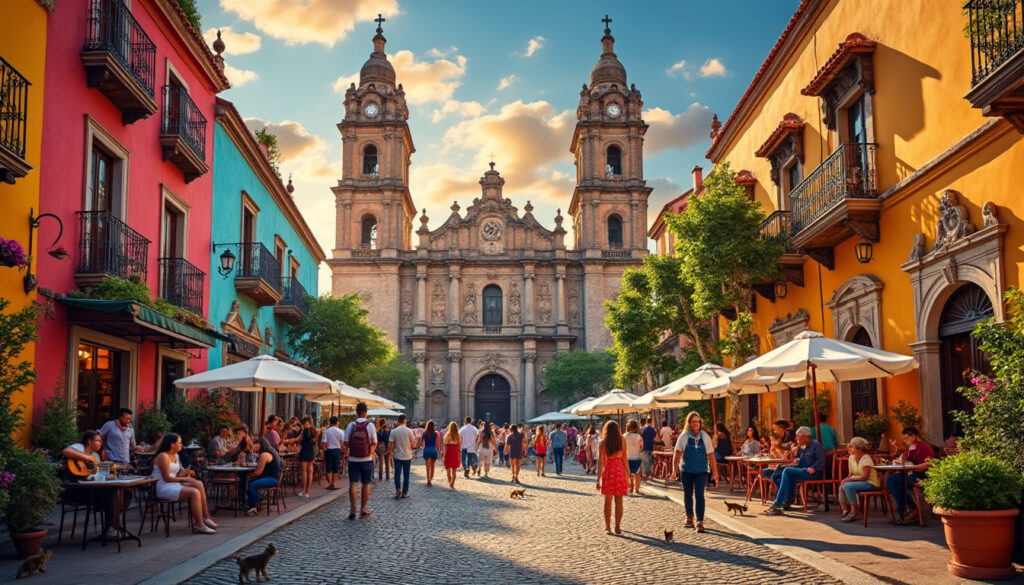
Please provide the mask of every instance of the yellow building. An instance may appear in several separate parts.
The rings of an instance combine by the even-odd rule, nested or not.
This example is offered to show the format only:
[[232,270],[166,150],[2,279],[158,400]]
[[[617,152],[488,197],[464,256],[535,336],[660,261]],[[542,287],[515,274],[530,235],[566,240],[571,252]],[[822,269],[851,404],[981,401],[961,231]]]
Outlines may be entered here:
[[[0,203],[0,237],[19,242],[27,253],[30,234],[30,212],[40,215],[39,194],[39,166],[41,147],[44,77],[48,13],[53,9],[53,0],[12,0],[0,6]],[[28,270],[0,266],[0,297],[12,301],[7,311],[18,310],[37,298],[34,290],[26,293],[24,280]],[[31,424],[31,386],[14,400],[24,406],[26,423]],[[34,347],[29,347],[21,357],[27,360],[34,360]],[[28,436],[25,428],[17,438],[23,440]],[[39,246],[37,241],[33,254],[38,254]],[[35,262],[28,268],[34,273]]]
[[[948,411],[968,406],[955,389],[964,383],[964,372],[988,367],[968,332],[979,319],[1005,316],[1001,293],[1009,286],[1019,286],[1024,258],[1024,194],[1019,183],[1024,163],[1022,92],[1024,69],[1021,2],[974,2],[968,15],[961,0],[909,2],[905,0],[804,0],[724,125],[715,122],[708,158],[755,178],[752,193],[769,215],[763,231],[788,231],[790,251],[782,258],[783,281],[759,285],[754,324],[762,353],[785,342],[804,329],[918,357],[920,368],[914,375],[836,385],[831,420],[843,440],[853,436],[854,412],[885,412],[902,399],[921,408],[924,432],[935,442],[959,431]],[[745,400],[746,416],[789,418],[796,390]]]

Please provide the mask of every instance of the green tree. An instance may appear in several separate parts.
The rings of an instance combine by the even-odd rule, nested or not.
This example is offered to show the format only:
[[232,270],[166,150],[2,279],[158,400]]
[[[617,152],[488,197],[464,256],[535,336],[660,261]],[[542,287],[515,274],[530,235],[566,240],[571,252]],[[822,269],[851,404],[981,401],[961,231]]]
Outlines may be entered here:
[[279,166],[281,161],[281,155],[277,137],[265,128],[255,131],[257,143],[267,148],[267,159],[274,171],[280,176]]
[[762,237],[760,229],[764,216],[759,202],[747,200],[744,188],[735,184],[735,174],[727,163],[716,167],[704,182],[705,192],[688,200],[687,208],[683,213],[667,215],[666,222],[677,241],[676,251],[682,262],[682,280],[692,288],[692,305],[695,318],[702,320],[728,309],[738,314],[749,310],[753,283],[770,280],[778,274],[778,261],[784,250],[785,234],[768,238]]
[[615,368],[615,356],[608,350],[587,351],[582,349],[557,355],[547,366],[544,375],[544,383],[550,397],[559,405],[566,406],[585,397],[595,396],[613,388]]
[[391,353],[391,347],[387,341],[385,332],[367,321],[368,311],[361,306],[361,298],[354,293],[340,297],[322,296],[309,299],[309,311],[307,317],[293,326],[288,333],[289,340],[296,353],[304,358],[313,370],[333,380],[341,380],[355,386],[365,385],[370,367],[388,358]]
[[0,298],[0,456],[10,452],[15,446],[14,433],[23,426],[23,406],[14,402],[14,395],[24,389],[30,388],[37,376],[31,361],[22,360],[21,355],[26,345],[37,340],[38,322],[41,310],[38,304],[29,304],[17,311],[7,312],[10,303],[8,299]]
[[196,0],[177,0],[180,7],[184,13],[188,21],[195,30],[201,32],[201,16],[196,5]]
[[372,390],[407,407],[413,405],[419,399],[419,381],[420,373],[418,368],[404,359],[400,353],[394,352],[389,359],[377,363],[370,367],[367,373],[368,387]]

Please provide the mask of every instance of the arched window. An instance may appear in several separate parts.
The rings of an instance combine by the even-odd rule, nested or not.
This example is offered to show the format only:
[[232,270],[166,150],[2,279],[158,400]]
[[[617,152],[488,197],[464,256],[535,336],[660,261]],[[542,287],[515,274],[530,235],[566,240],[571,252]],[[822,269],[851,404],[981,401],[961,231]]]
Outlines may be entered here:
[[961,425],[950,413],[954,411],[972,412],[973,403],[956,389],[969,384],[970,373],[977,371],[987,375],[992,373],[988,355],[981,351],[978,340],[971,333],[978,322],[994,316],[994,308],[986,292],[975,284],[969,283],[960,287],[946,302],[939,324],[941,379],[941,408],[943,415],[943,437],[958,436],[964,434]]
[[364,248],[373,249],[377,249],[377,219],[372,215],[367,214],[363,218],[361,224],[361,246]]
[[482,293],[483,303],[483,326],[501,326],[503,318],[502,293],[501,289],[496,285],[489,285],[484,288]]
[[623,242],[622,222],[621,218],[616,215],[612,215],[607,219],[608,235],[608,244],[610,248],[622,248]]
[[362,174],[371,175],[379,176],[378,152],[376,146],[371,144],[366,146],[363,151],[363,167]]
[[622,174],[621,153],[620,149],[614,145],[610,145],[606,151],[606,163],[605,167],[606,173],[606,177],[611,178],[609,177]]

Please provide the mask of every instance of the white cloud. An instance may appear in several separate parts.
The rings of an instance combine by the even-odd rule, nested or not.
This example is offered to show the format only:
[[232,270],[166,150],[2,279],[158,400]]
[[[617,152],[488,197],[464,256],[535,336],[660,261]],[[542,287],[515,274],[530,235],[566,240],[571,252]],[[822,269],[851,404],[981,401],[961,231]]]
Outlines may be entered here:
[[654,154],[666,149],[673,148],[683,149],[705,139],[709,130],[712,114],[709,108],[698,103],[692,103],[685,112],[678,114],[673,114],[667,110],[657,107],[646,110],[642,113],[644,119],[650,126],[645,138],[645,148],[648,155]]
[[685,74],[685,69],[687,65],[686,60],[680,60],[667,69],[666,68],[666,73],[670,76],[676,76],[681,74]]
[[700,77],[706,77],[717,76],[722,77],[726,76],[728,72],[723,63],[718,58],[712,58],[707,61],[704,64],[700,69]]
[[221,33],[221,38],[225,45],[224,55],[239,55],[252,53],[258,51],[261,46],[261,37],[254,33],[248,32],[236,33],[230,25],[224,27],[207,29],[203,35],[207,43],[212,46],[217,37],[218,29]]
[[282,163],[286,164],[301,160],[326,149],[327,144],[317,136],[309,132],[298,122],[287,120],[277,123],[267,121],[259,118],[252,117],[243,119],[248,128],[253,132],[264,129],[275,135],[277,139],[282,158]]
[[458,48],[454,46],[449,47],[444,49],[438,48],[433,48],[428,50],[425,54],[425,56],[433,58],[443,58],[458,52]]
[[[240,19],[248,22],[269,36],[280,39],[291,45],[299,44],[316,43],[331,47],[353,30],[357,22],[371,23],[379,12],[388,17],[399,13],[398,0],[220,0],[220,7],[226,12],[235,12]],[[366,30],[369,39],[371,29]]]
[[439,122],[449,114],[454,114],[463,118],[480,116],[484,110],[484,106],[475,101],[464,102],[456,100],[450,99],[445,101],[441,107],[433,111],[431,120],[435,123]]
[[535,36],[529,40],[523,56],[527,58],[531,57],[539,50],[544,47],[546,40],[544,36]]
[[[396,80],[403,85],[408,104],[419,105],[432,102],[443,102],[450,99],[461,83],[461,79],[465,75],[468,59],[461,55],[455,55],[452,59],[438,58],[432,61],[417,61],[415,54],[408,50],[402,50],[388,57],[396,72]],[[332,84],[333,90],[338,93],[344,93],[352,83],[359,84],[359,73],[338,77]]]
[[500,79],[497,89],[499,91],[506,89],[515,83],[519,81],[519,76],[513,74],[508,76]]
[[255,71],[238,69],[229,64],[225,64],[224,71],[225,74],[231,83],[232,87],[240,87],[259,78]]

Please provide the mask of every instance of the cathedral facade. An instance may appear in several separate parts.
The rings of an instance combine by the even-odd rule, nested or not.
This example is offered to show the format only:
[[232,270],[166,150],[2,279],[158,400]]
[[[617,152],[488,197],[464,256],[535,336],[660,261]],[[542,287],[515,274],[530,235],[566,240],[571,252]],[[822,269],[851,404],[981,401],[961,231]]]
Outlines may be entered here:
[[650,192],[643,177],[642,152],[645,131],[640,91],[626,83],[626,72],[613,51],[614,40],[606,26],[602,53],[580,95],[576,127],[569,148],[575,157],[576,185],[566,208],[572,228],[572,245],[568,248],[560,209],[552,231],[536,220],[528,200],[520,211],[503,193],[504,181],[493,162],[480,180],[481,194],[464,210],[455,202],[443,223],[431,230],[425,209],[418,219],[409,186],[409,170],[414,149],[404,92],[384,51],[386,41],[378,25],[373,52],[346,93],[344,119],[338,126],[343,138],[343,176],[332,189],[336,199],[336,243],[330,264],[333,295],[360,293],[372,323],[382,328],[405,355],[411,356],[420,370],[420,398],[410,415],[440,423],[472,416],[497,422],[521,422],[556,407],[543,386],[544,367],[560,352],[611,347],[612,339],[604,323],[603,301],[615,298],[623,272],[647,256],[646,237],[647,200]]

